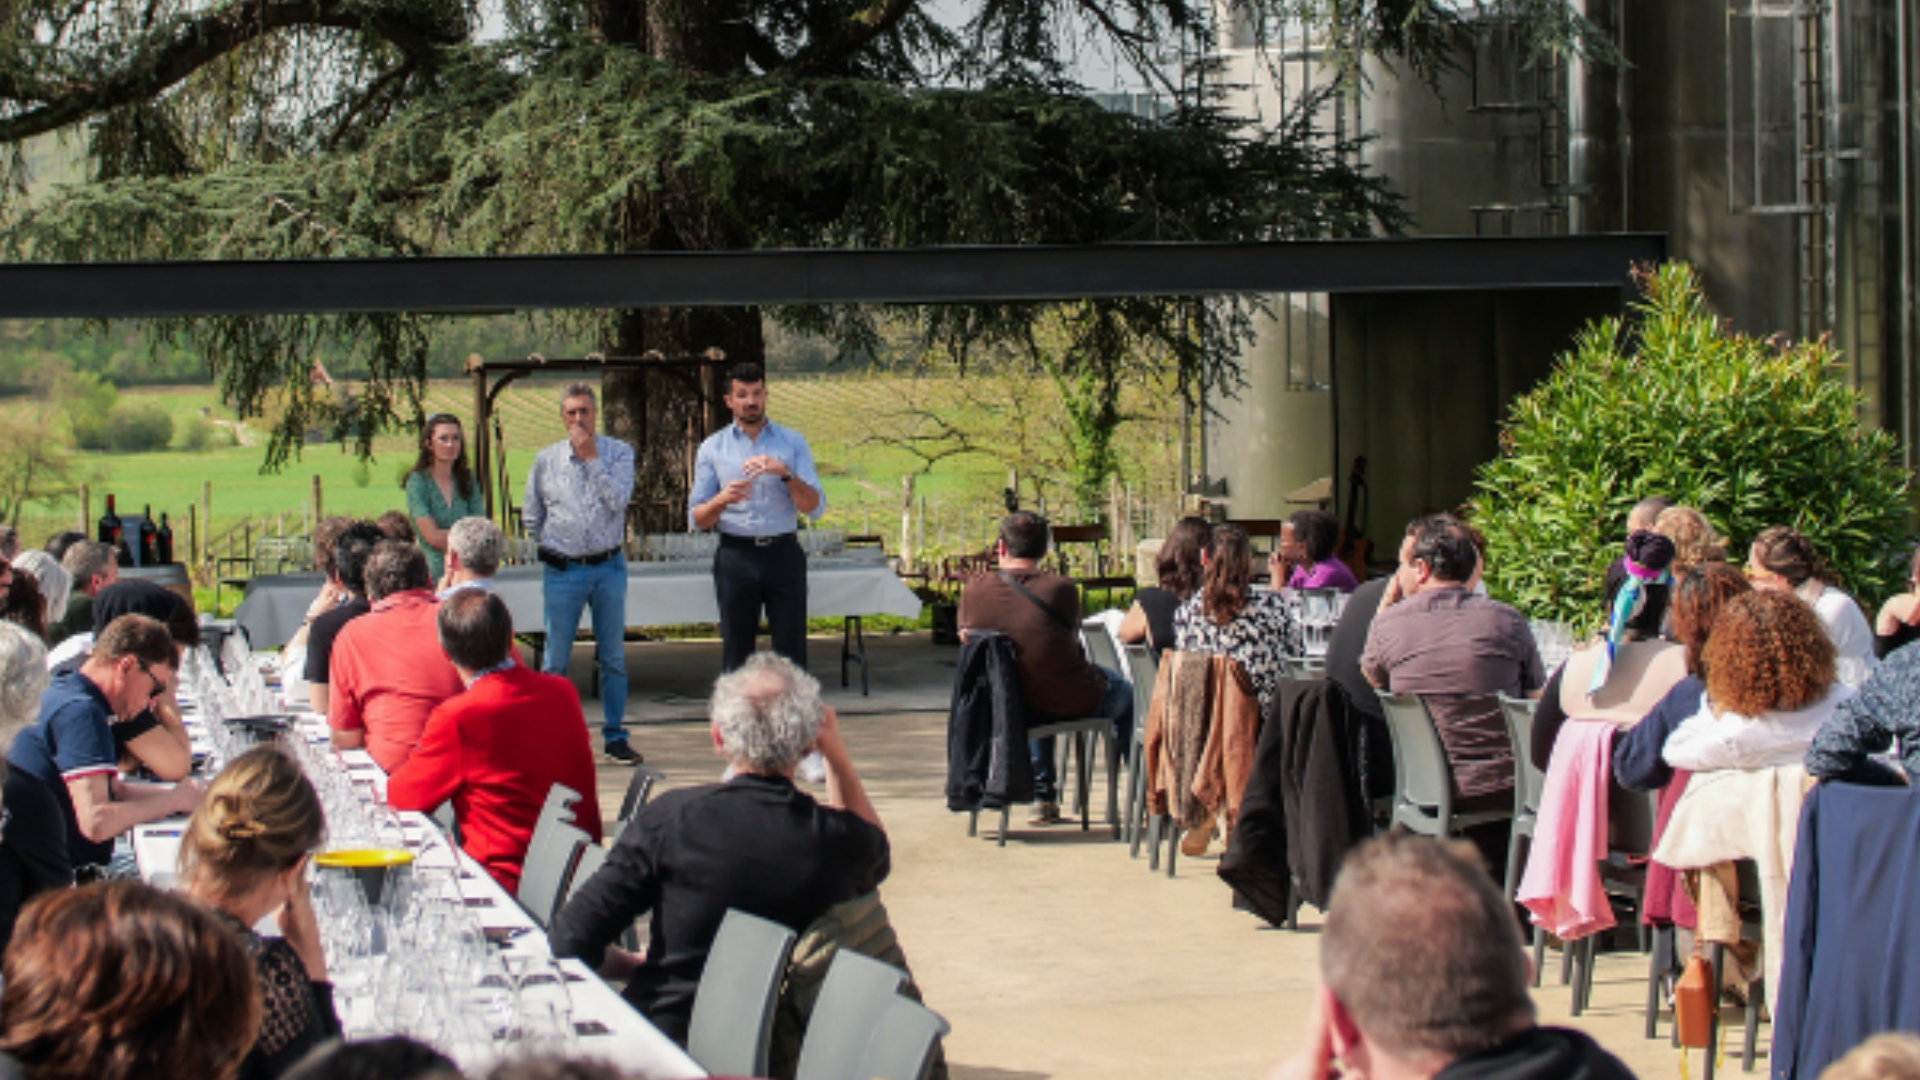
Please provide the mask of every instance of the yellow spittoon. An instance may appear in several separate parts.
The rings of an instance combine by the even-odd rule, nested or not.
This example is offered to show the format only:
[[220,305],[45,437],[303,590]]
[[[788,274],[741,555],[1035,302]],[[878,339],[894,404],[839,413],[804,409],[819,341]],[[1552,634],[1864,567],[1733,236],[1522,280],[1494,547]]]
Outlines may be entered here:
[[315,855],[314,863],[321,871],[350,874],[360,883],[369,905],[380,904],[388,881],[397,873],[408,873],[414,860],[413,852],[396,848],[370,848],[329,851]]

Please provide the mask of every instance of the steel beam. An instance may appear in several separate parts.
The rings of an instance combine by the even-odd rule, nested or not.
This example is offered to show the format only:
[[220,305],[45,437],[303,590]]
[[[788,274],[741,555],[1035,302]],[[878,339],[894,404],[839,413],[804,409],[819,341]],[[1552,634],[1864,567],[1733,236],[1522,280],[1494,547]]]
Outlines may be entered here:
[[188,316],[408,312],[468,314],[526,310],[867,303],[948,303],[1299,292],[1365,292],[1630,286],[1629,268],[1666,257],[1665,234],[1644,233],[1546,237],[1379,239],[1322,241],[755,251],[586,255],[311,260],[0,264],[0,318],[146,318]]

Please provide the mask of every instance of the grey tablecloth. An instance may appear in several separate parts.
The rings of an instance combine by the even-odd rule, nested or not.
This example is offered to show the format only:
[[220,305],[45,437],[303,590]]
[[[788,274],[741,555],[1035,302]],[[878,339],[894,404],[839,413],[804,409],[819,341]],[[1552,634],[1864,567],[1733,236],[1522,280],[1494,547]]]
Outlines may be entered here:
[[[912,619],[920,615],[921,603],[886,563],[876,558],[845,557],[811,560],[808,575],[810,617],[889,615]],[[718,613],[710,567],[702,563],[629,563],[626,623],[638,627],[718,622]],[[306,611],[323,582],[320,575],[311,573],[254,577],[234,617],[256,649],[281,647],[300,627]],[[542,566],[507,567],[495,579],[495,591],[505,600],[519,632],[538,632],[543,625]]]

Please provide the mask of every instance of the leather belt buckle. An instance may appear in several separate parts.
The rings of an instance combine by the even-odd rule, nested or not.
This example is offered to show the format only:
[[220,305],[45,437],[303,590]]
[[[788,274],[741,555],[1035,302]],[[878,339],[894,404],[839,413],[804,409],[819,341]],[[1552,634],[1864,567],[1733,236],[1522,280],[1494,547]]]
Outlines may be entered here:
[[756,547],[767,547],[777,542],[781,537],[781,535],[761,535],[753,537],[753,542]]

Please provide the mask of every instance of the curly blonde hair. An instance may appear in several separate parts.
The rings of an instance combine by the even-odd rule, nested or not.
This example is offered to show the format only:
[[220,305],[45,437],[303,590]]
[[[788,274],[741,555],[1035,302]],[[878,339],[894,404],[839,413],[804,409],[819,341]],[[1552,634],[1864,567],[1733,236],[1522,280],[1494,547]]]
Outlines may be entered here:
[[1835,681],[1836,651],[1821,622],[1809,606],[1792,594],[1757,591],[1728,599],[1714,623],[1703,655],[1708,694],[1715,708],[1753,717],[1776,711],[1791,711],[1806,707],[1824,696]]
[[1660,512],[1653,527],[1654,532],[1671,540],[1675,548],[1675,555],[1670,568],[1676,581],[1690,570],[1705,563],[1724,561],[1726,555],[1726,541],[1699,510],[1687,506],[1672,506]]

